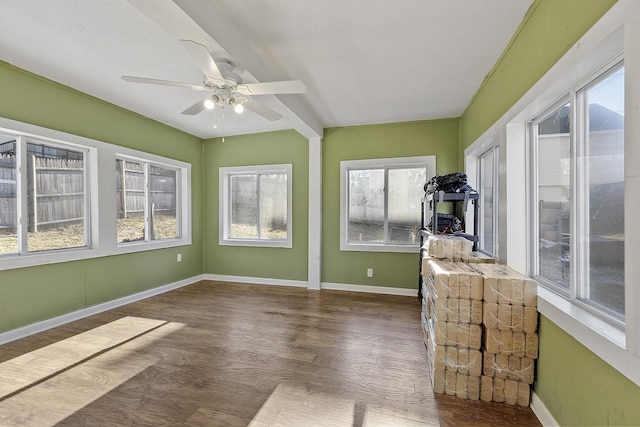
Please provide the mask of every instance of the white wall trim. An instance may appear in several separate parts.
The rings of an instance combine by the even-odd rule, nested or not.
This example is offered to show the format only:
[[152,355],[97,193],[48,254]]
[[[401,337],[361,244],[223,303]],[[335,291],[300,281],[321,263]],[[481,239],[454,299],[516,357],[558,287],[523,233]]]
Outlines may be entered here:
[[135,302],[170,291],[204,280],[204,276],[200,275],[147,290],[86,308],[18,328],[0,334],[0,345],[13,341],[78,320],[103,312]]
[[388,287],[364,285],[335,283],[327,282],[322,282],[321,289],[336,290],[380,294],[394,295],[405,296],[412,296],[417,298],[417,289],[411,288],[402,288]]
[[638,368],[640,364],[640,358],[625,349],[625,335],[623,331],[575,305],[545,288],[538,286],[538,308],[539,312],[574,338],[636,385],[640,386],[640,372]]
[[[292,234],[293,226],[293,163],[281,164],[249,165],[219,167],[219,246],[267,247],[278,248],[293,248],[293,238]],[[286,238],[238,238],[232,237],[232,215],[231,211],[232,199],[232,193],[231,180],[234,175],[253,175],[258,176],[262,174],[274,174],[285,175],[287,189],[286,198],[287,216],[286,225],[287,231]],[[256,191],[260,192],[259,179]]]
[[[87,217],[91,234],[91,244],[87,247],[34,252],[30,252],[20,255],[8,255],[0,257],[0,270],[7,270],[115,255],[192,245],[191,208],[191,164],[183,161],[112,144],[89,138],[14,120],[0,117],[0,132],[48,144],[68,146],[76,146],[79,150],[86,151],[87,169],[87,185],[90,207]],[[170,239],[150,240],[142,242],[118,244],[116,240],[116,222],[115,161],[118,156],[127,156],[143,162],[153,163],[176,170],[178,181],[175,194],[179,201],[177,216],[182,233],[182,237]]]
[[[205,280],[236,283],[299,287],[308,288],[307,282],[291,280],[210,274],[203,274],[147,290],[52,318],[4,332],[0,334],[0,345],[13,341],[100,313],[183,287]],[[323,282],[320,286],[325,289],[408,296],[417,296],[416,289],[384,287],[360,285],[331,283]]]
[[319,290],[321,286],[322,254],[322,139],[318,137],[316,138],[309,138],[309,163],[308,178],[309,182],[308,203],[308,288]]
[[[381,158],[350,160],[346,160],[340,161],[340,251],[375,252],[410,253],[417,253],[419,244],[397,244],[381,242],[377,243],[369,242],[359,243],[349,241],[348,230],[349,194],[349,171],[363,169],[382,169],[386,170],[398,167],[401,168],[426,168],[426,176],[429,177],[436,173],[436,155],[428,155],[426,156],[415,156],[388,158]],[[385,199],[388,196],[385,189]]]
[[[412,288],[400,288],[364,285],[321,282],[321,289],[347,291],[380,294],[407,296],[417,297],[417,290]],[[236,276],[212,274],[205,274],[203,280],[237,283],[277,286],[303,287],[311,289],[306,281],[302,281],[279,279],[251,277],[245,276]]]
[[532,392],[530,407],[542,425],[546,427],[552,427],[559,426],[559,424],[554,418],[544,403],[535,392]]
[[[640,156],[640,145],[632,143],[640,133],[640,123],[637,119],[639,100],[638,82],[640,78],[640,59],[637,42],[640,31],[640,3],[633,0],[620,0],[552,67],[499,119],[477,140],[484,141],[495,135],[500,135],[500,152],[506,161],[501,164],[500,187],[500,201],[504,200],[506,211],[500,211],[500,260],[521,273],[529,274],[530,253],[529,230],[522,224],[531,222],[528,217],[531,207],[527,205],[531,188],[526,178],[530,175],[526,139],[526,123],[566,94],[569,89],[577,87],[599,70],[624,54],[625,68],[625,101],[627,114],[625,122],[625,204],[625,212],[637,210],[640,181],[636,165]],[[625,246],[625,319],[626,327],[624,338],[616,338],[617,330],[604,328],[597,318],[572,306],[570,311],[557,305],[559,300],[539,286],[539,311],[552,322],[635,384],[640,385],[640,318],[635,309],[638,303],[637,283],[640,276],[640,263],[636,262],[640,248],[636,238],[640,233],[640,226],[631,215],[625,215],[625,234],[627,238]],[[502,235],[506,236],[506,246],[502,244]]]
[[307,288],[308,285],[307,281],[288,280],[284,279],[264,278],[244,276],[218,275],[219,274],[204,274],[204,280],[237,283],[268,285],[280,286],[299,287]]

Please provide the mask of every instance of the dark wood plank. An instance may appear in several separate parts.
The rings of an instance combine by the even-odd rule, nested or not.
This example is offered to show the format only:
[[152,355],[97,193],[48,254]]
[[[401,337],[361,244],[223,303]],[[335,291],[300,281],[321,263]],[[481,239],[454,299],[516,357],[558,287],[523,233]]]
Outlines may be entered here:
[[18,425],[103,426],[229,426],[296,425],[305,420],[322,425],[337,425],[349,419],[348,426],[382,425],[501,426],[540,426],[530,409],[502,404],[470,401],[432,394],[420,324],[420,308],[417,298],[323,290],[311,291],[306,289],[205,281],[77,321],[0,347],[0,363],[128,316],[167,321],[167,325],[71,367],[59,375],[0,401],[0,417],[5,423]]

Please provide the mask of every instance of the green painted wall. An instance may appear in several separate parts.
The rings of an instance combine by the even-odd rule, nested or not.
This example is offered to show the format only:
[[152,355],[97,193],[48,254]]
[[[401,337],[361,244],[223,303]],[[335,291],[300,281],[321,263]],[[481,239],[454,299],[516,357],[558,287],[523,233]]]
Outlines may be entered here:
[[[4,271],[0,271],[0,332],[203,273],[306,281],[307,277],[308,159],[308,141],[297,133],[289,131],[226,138],[226,142],[216,139],[201,143],[199,139],[0,62],[0,116],[190,162],[193,176],[193,242],[191,246]],[[339,251],[339,161],[346,160],[423,155],[437,155],[437,174],[460,170],[463,160],[462,152],[499,118],[614,4],[615,0],[536,0],[510,44],[460,119],[326,129],[323,142],[323,254],[322,281],[327,282],[410,288],[417,286],[417,259],[415,254],[344,252]],[[640,425],[640,389],[543,316],[540,325],[540,350],[534,389],[561,425]],[[294,163],[293,249],[218,247],[218,167],[270,163]],[[367,267],[375,268],[374,278],[366,278]],[[183,263],[175,264],[176,252],[183,253]]]
[[[507,111],[615,2],[614,0],[538,0],[534,3],[501,59],[487,78],[460,120],[460,154]],[[597,425],[640,425],[640,388],[603,361],[546,318],[542,317],[539,331],[540,337],[540,350],[534,389],[559,424],[568,426]]]
[[[308,180],[309,158],[308,140],[294,131],[281,131],[224,138],[225,142],[218,138],[204,141],[204,185],[205,189],[204,222],[205,243],[204,248],[204,271],[209,274],[230,275],[303,281],[307,282],[308,224]],[[293,164],[293,212],[291,218],[293,222],[293,248],[266,248],[230,246],[219,246],[219,167],[251,165],[286,164]]]
[[486,78],[461,118],[461,153],[495,122],[545,74],[616,1],[617,0],[535,0],[500,59]]
[[564,426],[640,426],[640,388],[547,319],[542,316],[539,327],[540,343],[540,356],[537,362],[537,375],[534,388],[558,423]]
[[[9,330],[162,285],[202,274],[202,188],[201,139],[192,136],[27,72],[0,61],[0,117],[16,120],[188,162],[192,164],[192,202],[193,244],[189,246],[18,269],[0,271],[0,333]],[[183,253],[183,261],[179,265],[175,261],[177,252]]]
[[[323,222],[322,281],[334,283],[407,288],[417,288],[417,254],[340,251],[340,161],[426,155],[435,155],[437,174],[454,173],[458,164],[458,119],[426,121],[325,129],[322,152]],[[374,276],[370,278],[365,277],[367,268],[374,268]]]

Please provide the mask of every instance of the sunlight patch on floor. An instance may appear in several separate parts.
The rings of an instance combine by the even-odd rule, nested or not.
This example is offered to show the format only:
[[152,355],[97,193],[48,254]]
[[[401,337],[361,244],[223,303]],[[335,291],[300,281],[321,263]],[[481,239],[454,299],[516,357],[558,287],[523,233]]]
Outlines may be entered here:
[[52,426],[154,364],[159,359],[142,351],[146,346],[182,328],[184,324],[136,317],[125,317],[4,362],[0,364],[0,426]]
[[440,426],[437,414],[434,414],[433,418],[427,421],[422,420],[421,418],[413,414],[401,414],[385,408],[371,407],[367,407],[363,423],[363,427],[396,427],[400,426],[405,427],[438,427]]
[[332,397],[322,393],[314,392],[304,387],[292,385],[280,384],[273,392],[250,423],[248,427],[269,427],[278,426],[283,427],[309,425],[320,427],[325,426],[353,426],[355,401]]
[[279,384],[252,420],[248,427],[298,427],[304,425],[319,427],[356,427],[356,425],[364,427],[395,427],[399,426],[414,427],[435,427],[440,425],[437,416],[427,421],[411,414],[402,414],[383,407],[366,407],[364,418],[359,422],[356,418],[356,401],[338,397],[311,390],[307,387],[291,384]]

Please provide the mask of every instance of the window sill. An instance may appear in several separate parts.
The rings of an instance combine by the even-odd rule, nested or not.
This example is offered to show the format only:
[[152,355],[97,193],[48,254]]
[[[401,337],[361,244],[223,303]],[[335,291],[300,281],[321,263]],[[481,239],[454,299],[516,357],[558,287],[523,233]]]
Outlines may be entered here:
[[111,249],[87,248],[63,249],[52,251],[35,252],[24,255],[8,255],[0,257],[0,271],[28,267],[32,267],[47,264],[52,264],[98,258],[108,256],[117,255],[175,247],[191,245],[191,239],[170,239],[152,242],[123,244]]
[[220,240],[219,243],[220,246],[231,246],[254,247],[283,248],[292,248],[293,246],[290,240],[279,241],[259,240],[234,240],[228,239],[226,240]]
[[357,244],[349,243],[351,244],[342,243],[340,249],[342,251],[372,252],[404,253],[410,253],[417,254],[419,251],[419,244],[411,245],[400,245],[368,244]]
[[607,322],[570,302],[564,298],[541,286],[538,286],[538,308],[539,312],[611,366],[640,387],[640,359],[627,351],[625,331]]

